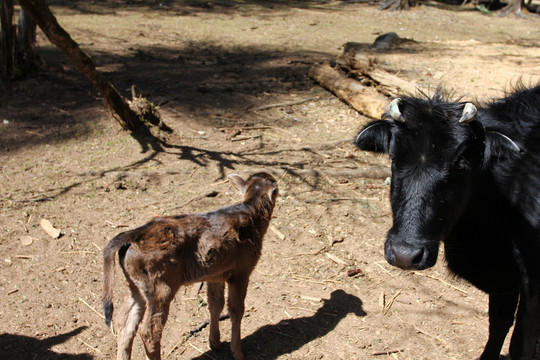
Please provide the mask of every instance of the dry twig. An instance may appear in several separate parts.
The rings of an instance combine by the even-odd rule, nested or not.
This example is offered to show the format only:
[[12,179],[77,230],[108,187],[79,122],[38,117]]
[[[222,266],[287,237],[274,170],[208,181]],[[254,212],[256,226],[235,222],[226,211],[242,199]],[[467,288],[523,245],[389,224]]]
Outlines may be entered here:
[[438,341],[443,344],[447,345],[448,343],[447,341],[441,338],[426,331],[416,326],[414,326],[415,330],[419,331],[418,332],[423,334]]
[[104,319],[104,316],[94,308],[85,301],[80,297],[78,299],[95,313],[100,317],[103,319]]
[[181,204],[176,206],[170,207],[164,210],[164,212],[168,212],[168,211],[177,209],[185,206],[193,202],[201,199],[207,197],[214,197],[218,195],[220,191],[211,190],[199,195],[198,195],[187,201]]
[[403,349],[398,349],[394,350],[390,350],[377,352],[372,353],[373,356],[390,355],[396,353],[401,353],[405,350]]
[[196,346],[191,343],[188,344],[200,353],[205,356],[211,359],[215,360],[217,359],[213,356],[209,354],[205,353],[200,349],[196,347]]
[[[183,335],[182,336],[181,338],[167,353],[165,357],[166,358],[180,346],[197,333],[209,325],[209,321],[207,320],[200,324],[196,327]],[[219,321],[224,320],[229,318],[229,314],[223,314],[219,317]],[[196,348],[196,349],[200,351],[200,350]]]
[[332,198],[325,200],[307,200],[304,202],[309,203],[316,203],[318,204],[335,202],[342,201],[347,201],[364,202],[368,202],[368,200],[366,199],[357,198],[349,197],[341,197],[339,198]]
[[451,284],[442,279],[439,278],[428,274],[424,274],[419,272],[412,272],[416,275],[420,275],[419,276],[425,277],[436,280],[458,291],[466,295],[468,295],[468,292],[459,288],[458,287]]
[[319,100],[319,97],[311,97],[313,98],[309,98],[296,101],[292,102],[278,103],[260,106],[250,109],[253,111],[257,111],[266,110],[277,107],[283,107],[297,105],[307,102],[313,101],[315,100]]
[[260,135],[249,136],[233,138],[229,141],[235,142],[239,141],[250,140],[260,138],[263,136],[259,134]]
[[81,342],[82,343],[89,348],[101,355],[103,355],[103,354],[100,350],[93,346],[87,343],[81,339],[79,339]]
[[340,258],[334,255],[327,252],[327,253],[324,254],[330,259],[338,264],[345,265],[346,265],[346,262]]
[[402,289],[398,290],[390,300],[389,302],[385,304],[383,311],[383,315],[387,315],[386,314],[390,309],[398,296],[401,294],[402,290],[400,290]]
[[316,251],[312,252],[303,253],[299,253],[291,257],[284,259],[286,260],[290,260],[295,258],[299,256],[314,256],[319,254],[324,250],[326,249],[326,246],[323,246],[322,248]]

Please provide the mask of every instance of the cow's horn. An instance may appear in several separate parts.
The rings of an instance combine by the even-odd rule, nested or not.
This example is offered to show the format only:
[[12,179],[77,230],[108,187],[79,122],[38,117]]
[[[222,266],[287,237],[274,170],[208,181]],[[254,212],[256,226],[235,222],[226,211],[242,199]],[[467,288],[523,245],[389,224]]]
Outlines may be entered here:
[[399,108],[399,103],[400,105],[401,99],[399,98],[394,98],[396,99],[392,100],[389,106],[389,112],[392,118],[397,121],[401,122],[405,122],[405,120],[402,115]]
[[461,118],[459,119],[459,123],[467,123],[473,120],[477,112],[477,108],[471,103],[466,103],[463,110]]

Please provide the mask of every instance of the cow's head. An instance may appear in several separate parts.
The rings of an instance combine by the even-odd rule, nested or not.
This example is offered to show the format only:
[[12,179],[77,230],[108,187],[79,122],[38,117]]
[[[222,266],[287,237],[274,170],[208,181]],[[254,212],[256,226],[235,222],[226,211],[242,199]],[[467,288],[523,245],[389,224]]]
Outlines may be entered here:
[[499,133],[486,131],[483,125],[477,120],[477,109],[472,103],[454,102],[447,100],[439,90],[431,97],[405,97],[393,100],[388,113],[384,115],[382,120],[374,122],[365,127],[357,137],[356,144],[360,149],[388,154],[392,162],[392,176],[390,197],[394,223],[388,233],[385,245],[385,257],[389,263],[400,268],[421,270],[433,266],[436,262],[440,241],[445,239],[457,219],[462,215],[477,181],[479,172],[492,162],[510,156],[520,150],[513,141]]

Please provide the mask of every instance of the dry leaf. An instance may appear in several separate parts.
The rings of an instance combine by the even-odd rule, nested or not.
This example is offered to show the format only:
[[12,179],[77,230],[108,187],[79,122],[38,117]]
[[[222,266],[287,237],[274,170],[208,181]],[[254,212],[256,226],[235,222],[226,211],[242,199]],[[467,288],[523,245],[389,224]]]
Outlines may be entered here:
[[20,239],[21,245],[24,246],[30,246],[33,242],[33,238],[30,236],[22,236]]
[[59,238],[60,234],[60,230],[56,229],[48,220],[44,219],[42,219],[40,223],[40,225],[46,233],[54,239]]

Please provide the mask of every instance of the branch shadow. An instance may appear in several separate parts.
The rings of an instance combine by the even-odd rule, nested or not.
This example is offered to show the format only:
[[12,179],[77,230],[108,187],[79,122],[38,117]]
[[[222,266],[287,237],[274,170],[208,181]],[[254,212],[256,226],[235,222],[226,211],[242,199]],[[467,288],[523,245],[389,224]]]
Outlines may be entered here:
[[288,8],[306,9],[315,8],[321,10],[331,10],[336,6],[329,0],[290,0],[286,1],[280,0],[216,0],[210,1],[188,0],[126,0],[122,1],[114,0],[99,0],[90,2],[83,0],[51,0],[50,3],[59,6],[68,8],[81,13],[92,14],[100,14],[106,12],[129,9],[139,10],[149,9],[163,11],[164,13],[174,11],[186,15],[202,13],[211,13],[228,14],[242,12],[256,12],[276,10],[276,11]]
[[[276,324],[264,326],[242,340],[244,354],[251,359],[276,359],[283,355],[291,353],[312,341],[326,335],[336,328],[340,321],[350,313],[362,318],[367,315],[362,307],[363,303],[359,298],[342,290],[336,290],[331,293],[330,299],[323,299],[324,304],[311,316],[283,320]],[[221,360],[228,360],[233,358],[227,345],[223,350],[217,352],[208,351],[193,360],[204,360],[210,358]]]
[[235,152],[231,151],[217,151],[184,145],[175,145],[162,143],[163,147],[173,151],[164,150],[168,153],[175,155],[181,160],[187,160],[202,167],[212,164],[216,165],[219,170],[219,176],[213,180],[217,181],[226,178],[227,170],[235,171],[238,165],[261,168],[271,172],[274,169],[278,168],[294,176],[300,177],[307,185],[313,189],[317,189],[322,178],[317,174],[313,174],[311,182],[306,178],[296,173],[294,169],[301,169],[309,167],[308,160],[303,163],[295,162],[293,170],[293,165],[286,161],[278,162],[274,157],[268,156],[267,158],[272,160],[253,159],[249,156],[276,154],[299,151],[305,151],[300,149],[283,149],[279,150],[265,151],[265,145],[261,144],[259,148],[255,152],[253,149]]
[[27,336],[5,333],[0,335],[0,359],[32,360],[36,359],[45,360],[90,360],[95,358],[89,354],[62,354],[51,350],[52,347],[65,342],[85,330],[87,326],[83,326],[67,333],[47,338],[42,340]]
[[[226,47],[211,43],[189,41],[178,46],[171,45],[183,39],[176,33],[172,38],[170,46],[138,46],[136,40],[126,54],[121,55],[97,51],[89,51],[97,66],[126,99],[131,97],[131,86],[135,84],[138,93],[159,107],[165,124],[181,131],[186,125],[185,120],[219,128],[238,124],[249,109],[266,102],[267,94],[286,96],[291,92],[310,92],[315,85],[308,75],[308,70],[313,61],[329,58],[328,54],[307,51],[300,53],[253,47]],[[110,117],[109,110],[103,103],[103,99],[58,48],[39,48],[37,52],[50,66],[20,82],[12,84],[11,90],[0,93],[0,116],[10,121],[0,127],[0,152],[13,151],[42,144],[60,144],[70,140],[84,138],[96,130],[104,131],[94,119],[105,116]],[[146,130],[129,134],[140,143],[142,152],[163,150],[159,140]],[[268,118],[250,113],[252,117],[257,115],[257,122],[287,127],[292,125],[294,120]]]

